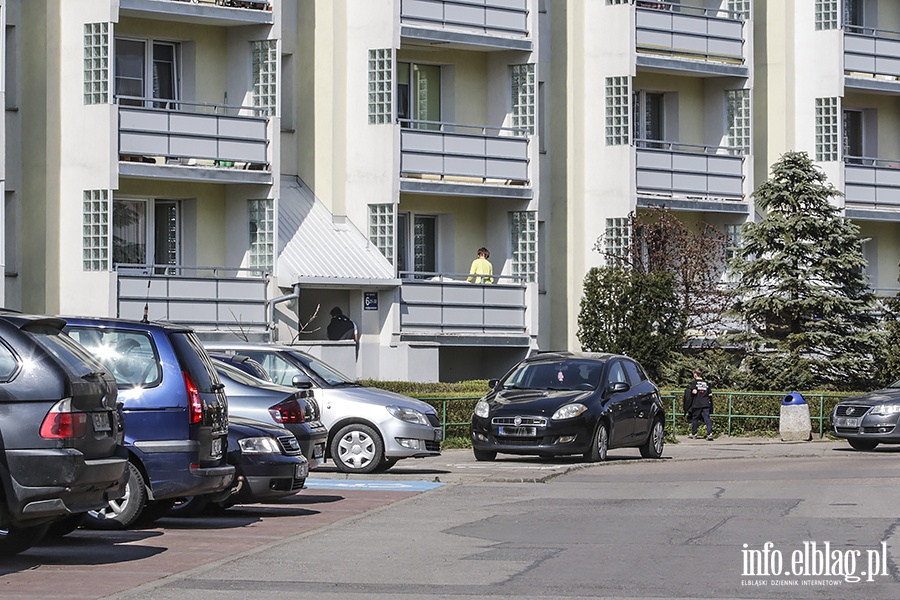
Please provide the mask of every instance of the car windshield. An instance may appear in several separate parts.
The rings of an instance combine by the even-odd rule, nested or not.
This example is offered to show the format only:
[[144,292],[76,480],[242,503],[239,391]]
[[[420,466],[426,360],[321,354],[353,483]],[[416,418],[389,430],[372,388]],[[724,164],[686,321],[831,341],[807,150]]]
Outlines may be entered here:
[[568,359],[564,360],[556,359],[541,361],[531,361],[520,364],[502,380],[502,387],[506,389],[578,390],[595,390],[599,385],[603,364],[593,360]]
[[890,388],[900,388],[900,380],[897,380],[886,387]]

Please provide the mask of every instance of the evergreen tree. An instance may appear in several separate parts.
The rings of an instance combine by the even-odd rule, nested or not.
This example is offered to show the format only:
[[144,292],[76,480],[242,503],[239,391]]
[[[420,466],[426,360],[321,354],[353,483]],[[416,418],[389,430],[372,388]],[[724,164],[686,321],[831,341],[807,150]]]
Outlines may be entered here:
[[751,354],[747,362],[751,379],[750,384],[759,389],[865,389],[873,383],[872,362],[879,345],[878,334],[875,330],[874,299],[863,273],[864,261],[858,227],[839,213],[830,200],[840,195],[805,152],[785,153],[772,167],[771,177],[754,192],[757,208],[766,215],[758,222],[745,224],[742,233],[742,246],[732,266],[740,280],[738,311],[746,320],[749,330],[743,337]]

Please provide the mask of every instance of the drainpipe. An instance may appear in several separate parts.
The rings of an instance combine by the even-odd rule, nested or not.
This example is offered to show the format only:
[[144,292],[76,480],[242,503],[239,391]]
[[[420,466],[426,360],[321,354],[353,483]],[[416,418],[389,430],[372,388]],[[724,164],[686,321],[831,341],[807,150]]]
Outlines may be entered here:
[[276,298],[268,301],[269,319],[269,323],[268,327],[269,331],[269,344],[274,342],[276,324],[275,321],[275,305],[283,302],[287,302],[293,300],[299,300],[300,296],[300,286],[297,282],[293,287],[293,293]]

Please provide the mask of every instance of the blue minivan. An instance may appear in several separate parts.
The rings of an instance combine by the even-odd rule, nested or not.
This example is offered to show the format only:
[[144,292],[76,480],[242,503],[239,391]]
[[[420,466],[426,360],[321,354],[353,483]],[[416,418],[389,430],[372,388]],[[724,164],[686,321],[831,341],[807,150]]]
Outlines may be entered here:
[[83,524],[97,528],[126,528],[139,521],[150,521],[168,512],[176,498],[221,492],[227,499],[236,468],[226,462],[228,422],[227,402],[223,386],[210,359],[192,330],[181,326],[103,318],[85,318],[67,317],[65,331],[101,361],[115,378],[119,390],[118,399],[123,405],[125,444],[129,454],[128,480],[125,495],[100,510],[88,512]]

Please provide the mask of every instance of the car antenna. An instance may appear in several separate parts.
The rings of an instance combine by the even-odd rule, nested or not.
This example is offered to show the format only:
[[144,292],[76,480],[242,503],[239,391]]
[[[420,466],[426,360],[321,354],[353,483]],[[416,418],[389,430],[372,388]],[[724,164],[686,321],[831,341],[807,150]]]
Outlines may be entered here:
[[149,309],[149,300],[151,280],[148,276],[147,287],[147,293],[145,299],[145,303],[143,311],[143,315],[140,323],[145,323],[145,324],[149,323],[148,315]]

